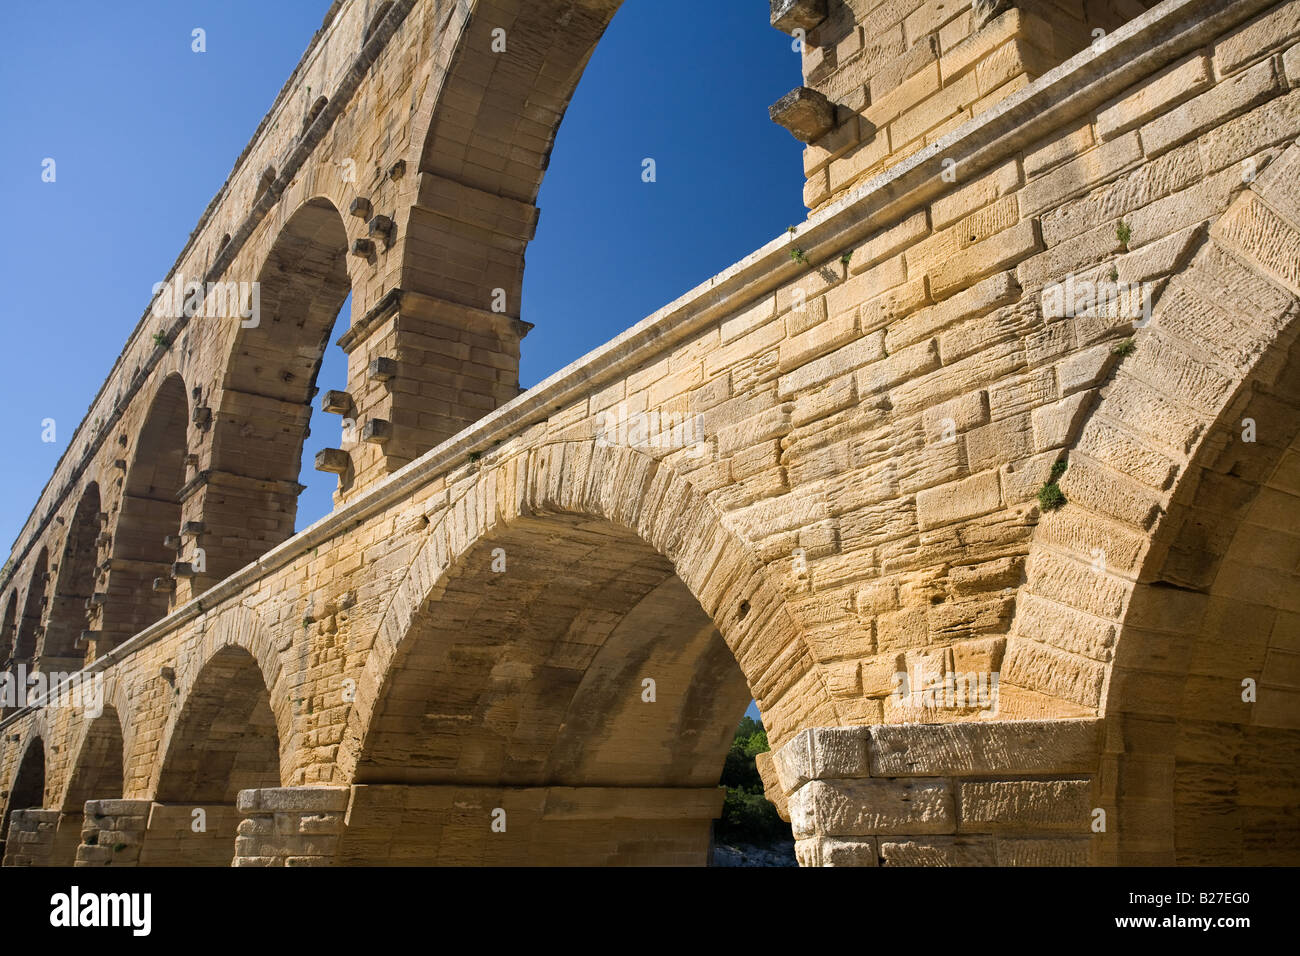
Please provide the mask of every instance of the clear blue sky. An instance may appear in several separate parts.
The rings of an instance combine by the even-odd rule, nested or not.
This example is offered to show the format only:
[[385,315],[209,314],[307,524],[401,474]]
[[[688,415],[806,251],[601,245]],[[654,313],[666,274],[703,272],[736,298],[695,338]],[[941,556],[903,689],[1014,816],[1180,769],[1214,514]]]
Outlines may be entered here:
[[[9,224],[0,234],[4,348],[0,355],[0,443],[8,459],[0,473],[0,542],[13,541],[115,358],[211,199],[302,53],[330,4],[325,0],[93,0],[62,0],[57,5],[6,3],[0,13],[0,32],[7,40],[1,62],[0,204]],[[540,198],[541,226],[528,254],[522,316],[537,326],[523,344],[522,384],[530,387],[803,219],[801,147],[767,117],[767,106],[800,82],[799,60],[786,37],[769,26],[766,0],[722,0],[701,17],[698,0],[627,0],[593,58],[560,133]],[[299,529],[327,513],[335,478],[309,469],[315,450],[337,442],[338,418],[318,415],[306,447]],[[345,366],[341,350],[331,347],[318,385],[344,388]],[[642,183],[641,163],[648,156],[657,161],[658,182]],[[191,29],[206,29],[207,53],[191,52]],[[42,419],[57,421],[57,442],[42,443]],[[56,160],[57,181],[41,182],[42,161]]]

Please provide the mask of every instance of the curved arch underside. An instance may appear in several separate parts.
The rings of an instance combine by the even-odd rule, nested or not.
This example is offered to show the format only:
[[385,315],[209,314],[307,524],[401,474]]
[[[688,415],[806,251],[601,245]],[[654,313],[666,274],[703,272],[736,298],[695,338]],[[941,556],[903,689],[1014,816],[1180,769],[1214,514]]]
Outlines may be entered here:
[[359,783],[451,783],[520,786],[715,786],[736,724],[751,696],[745,679],[717,629],[676,574],[671,563],[631,533],[605,522],[568,515],[522,520],[478,544],[433,600],[416,617],[383,689],[355,776]]
[[1190,865],[1267,865],[1300,863],[1300,784],[1293,770],[1300,764],[1300,345],[1294,325],[1282,337],[1277,358],[1258,369],[1208,433],[1161,525],[1130,603],[1114,664],[1105,710],[1117,722],[1126,751],[1119,758],[1121,862]]

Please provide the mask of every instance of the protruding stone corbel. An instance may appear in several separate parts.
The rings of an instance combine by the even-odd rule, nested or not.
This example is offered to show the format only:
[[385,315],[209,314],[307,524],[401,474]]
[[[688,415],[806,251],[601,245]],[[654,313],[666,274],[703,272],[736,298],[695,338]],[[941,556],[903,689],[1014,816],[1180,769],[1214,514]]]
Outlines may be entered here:
[[796,29],[811,30],[825,20],[828,14],[827,0],[770,0],[771,25],[777,29],[792,35]]
[[367,220],[371,217],[372,211],[372,206],[369,200],[361,197],[357,197],[352,200],[349,209],[350,215],[360,219]]
[[372,360],[368,367],[368,376],[370,380],[383,382],[387,382],[397,377],[398,369],[396,359],[381,357]]
[[999,16],[1016,5],[1014,0],[973,0],[973,23],[975,31],[980,29]]
[[802,143],[813,143],[832,130],[835,124],[835,107],[822,93],[807,87],[799,87],[784,96],[769,108],[771,119],[788,130]]
[[386,444],[392,437],[392,423],[382,419],[369,419],[362,428],[361,440],[368,443],[377,444]]
[[353,404],[352,396],[347,391],[328,390],[322,395],[321,408],[322,412],[330,414],[345,414],[349,411]]
[[341,475],[346,473],[350,465],[350,458],[347,452],[334,448],[327,448],[317,453],[314,464],[315,470]]

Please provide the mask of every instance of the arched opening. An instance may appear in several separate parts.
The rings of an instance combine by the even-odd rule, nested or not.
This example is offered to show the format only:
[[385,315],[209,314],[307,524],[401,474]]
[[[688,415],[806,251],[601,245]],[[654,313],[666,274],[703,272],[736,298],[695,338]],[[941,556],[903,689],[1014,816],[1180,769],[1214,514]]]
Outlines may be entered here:
[[234,853],[236,830],[241,819],[234,806],[239,790],[280,786],[280,743],[268,690],[256,660],[242,648],[226,645],[205,664],[188,693],[169,740],[158,780],[153,810],[140,858],[141,865],[230,865]]
[[298,497],[304,486],[303,447],[310,430],[317,379],[330,348],[334,328],[349,298],[351,282],[347,267],[347,235],[340,212],[326,199],[314,199],[304,204],[282,229],[259,276],[261,313],[258,325],[241,329],[229,362],[214,428],[212,466],[205,492],[204,521],[207,536],[227,543],[208,552],[208,573],[214,580],[227,576],[293,535],[297,522]]
[[181,492],[185,485],[189,410],[185,384],[178,374],[169,375],[156,393],[138,438],[127,477],[112,544],[112,558],[101,628],[104,637],[97,639],[91,655],[98,656],[169,614],[174,586],[173,565],[177,559],[182,520]]
[[38,809],[43,807],[45,784],[45,762],[44,741],[39,737],[32,737],[28,743],[10,787],[5,806],[3,822],[0,826],[0,859],[4,859],[8,852],[9,833],[12,815],[15,810]]
[[304,134],[308,131],[317,118],[324,110],[328,101],[326,97],[322,96],[316,99],[304,118],[303,129]]
[[[1300,763],[1300,345],[1291,345],[1283,370],[1265,362],[1221,414],[1199,446],[1158,529],[1130,602],[1115,655],[1106,707],[1117,757],[1119,863],[1150,865],[1294,865],[1300,862],[1300,784],[1294,770]],[[1294,326],[1282,338],[1295,339]]]
[[[342,863],[434,864],[592,864],[705,863],[723,794],[717,787],[734,731],[753,695],[727,644],[669,561],[632,533],[605,521],[569,515],[517,522],[474,547],[419,611],[390,666],[357,764],[355,796],[341,853]],[[504,833],[491,828],[497,808],[506,812]]]
[[90,800],[119,799],[124,795],[125,759],[121,722],[115,709],[106,704],[102,714],[91,722],[75,762],[64,799],[51,858],[57,865],[72,865],[80,842],[85,803]]
[[2,627],[0,627],[0,669],[5,673],[0,673],[0,679],[10,682],[4,687],[5,696],[0,699],[0,717],[6,716],[14,711],[21,703],[18,690],[14,656],[14,641],[16,636],[18,599],[17,590],[10,592],[5,608]]
[[15,640],[14,661],[27,665],[30,672],[34,663],[41,631],[43,614],[46,603],[46,585],[48,581],[48,549],[42,548],[36,559],[23,603]]
[[87,628],[89,603],[94,595],[98,564],[101,503],[98,485],[93,483],[85,490],[73,516],[65,546],[55,579],[55,587],[41,657],[43,671],[79,669],[85,659],[85,648],[80,640],[82,631]]
[[266,194],[274,183],[276,178],[276,169],[272,166],[268,166],[264,170],[259,180],[254,199],[254,205]]
[[392,0],[384,0],[384,2],[379,3],[370,19],[364,32],[362,41],[364,45],[374,33],[390,10],[392,6]]
[[17,620],[18,595],[16,589],[11,591],[5,605],[3,617],[3,623],[0,627],[0,659],[6,667],[12,660],[14,649],[14,641],[16,636]]

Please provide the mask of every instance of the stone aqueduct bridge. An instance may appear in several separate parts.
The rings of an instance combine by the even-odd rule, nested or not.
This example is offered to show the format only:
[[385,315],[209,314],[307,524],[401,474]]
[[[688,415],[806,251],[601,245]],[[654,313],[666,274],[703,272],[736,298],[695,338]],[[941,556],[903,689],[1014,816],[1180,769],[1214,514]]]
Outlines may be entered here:
[[[7,710],[0,745],[7,864],[703,862],[721,800],[717,777],[736,722],[753,695],[777,748],[761,765],[769,795],[794,824],[802,863],[1295,863],[1300,853],[1296,763],[1300,750],[1300,345],[1300,2],[1192,0],[1088,2],[774,1],[773,23],[806,31],[805,86],[773,112],[806,142],[808,221],[525,394],[517,388],[521,272],[543,171],[561,115],[616,0],[347,1],[336,5],[177,261],[174,276],[261,284],[260,324],[204,316],[142,319],[21,533],[0,582],[7,667],[103,679],[104,708],[28,705]],[[302,442],[314,400],[356,424],[317,464],[340,473],[336,510],[313,528],[293,534]],[[351,290],[348,392],[315,395],[314,379],[336,313]],[[1142,285],[1155,305],[1148,319],[1128,300],[1063,305],[1057,282]],[[950,688],[998,675],[996,710],[957,695],[895,695],[897,671]],[[650,415],[685,424],[690,441],[640,441]]]

